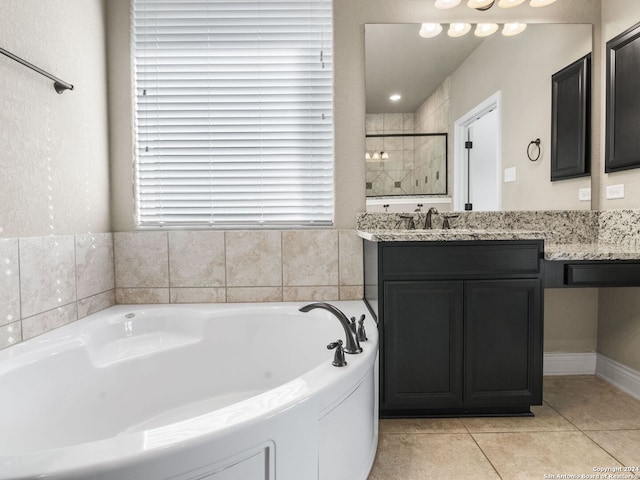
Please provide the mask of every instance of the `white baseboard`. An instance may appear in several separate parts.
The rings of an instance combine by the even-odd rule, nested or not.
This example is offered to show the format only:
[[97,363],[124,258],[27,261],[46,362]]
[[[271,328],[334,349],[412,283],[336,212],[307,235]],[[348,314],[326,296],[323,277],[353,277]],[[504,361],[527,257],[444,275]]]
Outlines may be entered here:
[[629,394],[637,399],[640,399],[640,372],[630,368],[603,355],[597,354],[596,375]]
[[543,360],[543,374],[548,376],[555,375],[592,375],[596,373],[597,353],[545,353]]

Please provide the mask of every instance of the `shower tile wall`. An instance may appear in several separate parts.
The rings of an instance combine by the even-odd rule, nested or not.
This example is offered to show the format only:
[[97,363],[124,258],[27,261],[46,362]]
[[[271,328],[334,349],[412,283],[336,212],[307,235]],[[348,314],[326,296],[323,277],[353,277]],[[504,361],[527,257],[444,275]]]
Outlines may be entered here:
[[363,298],[362,240],[358,238],[354,230],[308,230],[254,231],[220,232],[202,231],[114,233],[116,276],[116,298],[118,303],[266,302],[273,301],[349,300]]
[[[413,138],[393,138],[366,138],[366,149],[370,154],[383,151],[389,155],[389,160],[378,162],[367,160],[366,171],[366,196],[376,196],[431,193],[435,191],[444,192],[446,188],[446,172],[440,172],[438,167],[443,161],[442,138],[417,137]],[[450,81],[448,77],[418,108],[415,113],[373,114],[366,114],[366,134],[448,133],[450,122]]]
[[115,279],[113,265],[113,241],[111,233],[0,239],[0,260],[2,268],[0,278],[0,347],[7,347],[115,304]]

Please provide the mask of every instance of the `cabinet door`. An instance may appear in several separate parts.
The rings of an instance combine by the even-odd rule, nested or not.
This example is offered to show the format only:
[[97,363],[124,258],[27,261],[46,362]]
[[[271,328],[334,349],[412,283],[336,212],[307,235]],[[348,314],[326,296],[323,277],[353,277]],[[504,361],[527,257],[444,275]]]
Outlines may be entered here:
[[542,318],[541,284],[539,280],[510,280],[506,281],[465,281],[465,303],[464,326],[465,350],[465,386],[464,391],[465,405],[472,407],[504,407],[542,404]]
[[419,414],[421,409],[459,407],[462,403],[462,309],[463,296],[461,281],[415,281],[388,281],[384,286],[383,343],[384,341],[382,405],[383,414],[401,412]]

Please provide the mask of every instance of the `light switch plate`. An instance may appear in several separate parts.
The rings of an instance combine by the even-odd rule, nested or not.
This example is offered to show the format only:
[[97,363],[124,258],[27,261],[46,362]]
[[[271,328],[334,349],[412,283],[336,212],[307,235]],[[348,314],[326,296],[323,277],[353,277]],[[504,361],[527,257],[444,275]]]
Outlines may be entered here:
[[579,201],[590,201],[591,199],[591,189],[589,188],[581,188],[583,189],[579,189]]
[[619,184],[621,185],[610,185],[606,187],[606,198],[609,199],[619,199],[624,198],[624,184]]
[[505,183],[512,182],[516,181],[516,167],[510,167],[505,169],[504,170],[504,181]]

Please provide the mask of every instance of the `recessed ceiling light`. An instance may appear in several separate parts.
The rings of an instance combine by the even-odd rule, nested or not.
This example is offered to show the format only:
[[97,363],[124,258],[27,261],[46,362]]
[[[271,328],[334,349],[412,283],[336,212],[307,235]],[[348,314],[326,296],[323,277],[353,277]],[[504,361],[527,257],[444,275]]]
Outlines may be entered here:
[[523,23],[506,23],[503,28],[502,35],[507,36],[514,36],[522,32],[527,28],[527,24]]
[[419,32],[419,35],[424,38],[432,38],[440,34],[443,29],[442,25],[438,23],[423,23]]
[[461,0],[436,0],[435,3],[435,7],[438,9],[446,9],[453,8],[457,6],[461,3]]
[[389,98],[391,101],[396,102],[400,100],[402,98],[400,94],[392,94]]

